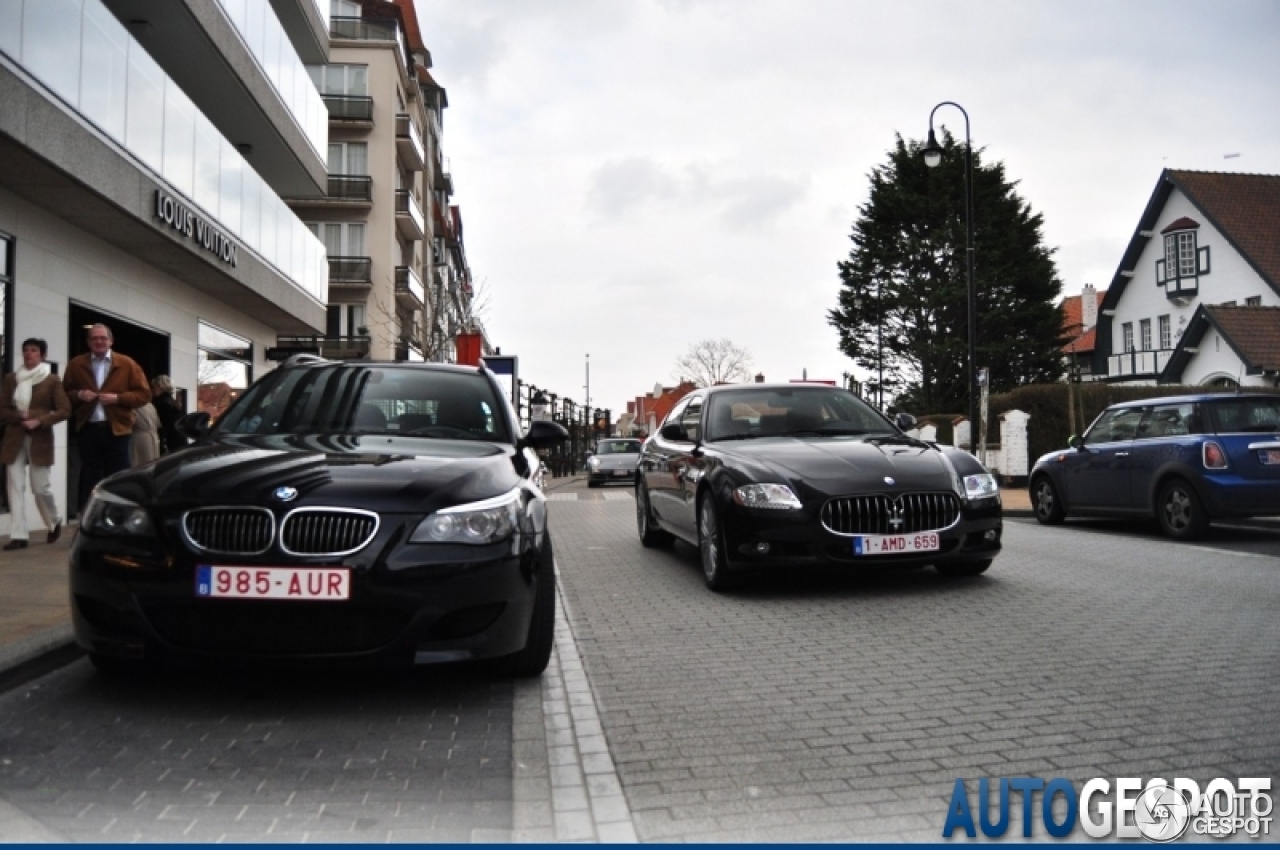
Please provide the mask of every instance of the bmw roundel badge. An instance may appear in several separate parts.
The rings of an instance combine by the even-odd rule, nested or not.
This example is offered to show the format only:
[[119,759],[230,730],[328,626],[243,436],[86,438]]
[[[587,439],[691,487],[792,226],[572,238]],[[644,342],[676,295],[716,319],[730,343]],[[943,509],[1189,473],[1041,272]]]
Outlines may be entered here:
[[890,485],[895,485],[895,480],[891,477],[887,477],[887,475],[884,479],[885,484]]
[[275,489],[272,494],[274,498],[280,501],[287,502],[294,500],[298,495],[298,490],[289,486],[283,486]]

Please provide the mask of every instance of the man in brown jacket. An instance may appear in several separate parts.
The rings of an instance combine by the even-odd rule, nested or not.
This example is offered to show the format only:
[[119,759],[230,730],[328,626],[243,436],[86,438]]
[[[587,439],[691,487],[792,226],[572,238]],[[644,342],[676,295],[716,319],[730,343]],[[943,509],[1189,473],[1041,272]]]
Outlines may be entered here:
[[11,518],[10,539],[3,550],[27,549],[29,537],[26,510],[28,478],[37,509],[48,530],[47,542],[56,542],[61,532],[62,521],[50,480],[50,471],[55,459],[53,426],[67,419],[70,413],[70,403],[59,378],[44,360],[48,345],[43,339],[31,338],[22,342],[23,365],[0,381],[0,423],[3,427],[3,436],[0,440],[0,461],[7,469],[7,488]]
[[83,512],[93,487],[106,476],[131,468],[130,447],[135,409],[151,401],[151,389],[143,370],[133,359],[112,350],[113,336],[107,325],[95,324],[86,333],[90,352],[73,357],[67,365],[63,383],[72,404],[72,421],[79,451],[80,472],[79,505]]

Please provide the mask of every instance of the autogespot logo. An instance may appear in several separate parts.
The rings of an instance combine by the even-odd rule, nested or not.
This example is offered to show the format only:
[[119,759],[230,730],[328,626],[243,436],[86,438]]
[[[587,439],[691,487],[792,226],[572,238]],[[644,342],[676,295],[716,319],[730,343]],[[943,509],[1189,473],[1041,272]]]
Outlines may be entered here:
[[1020,811],[1022,837],[1033,837],[1037,804],[1044,832],[1055,839],[1070,836],[1078,826],[1090,838],[1143,838],[1161,844],[1186,836],[1194,840],[1229,837],[1242,833],[1253,839],[1269,835],[1272,818],[1271,778],[1214,779],[1202,789],[1193,779],[1177,778],[1171,783],[1163,779],[1118,778],[1113,781],[1097,778],[1087,781],[1078,793],[1070,779],[1019,778],[978,779],[976,817],[964,779],[956,779],[942,834],[947,839],[958,829],[973,839],[979,830],[988,838],[1002,838],[1009,829],[1012,813]]

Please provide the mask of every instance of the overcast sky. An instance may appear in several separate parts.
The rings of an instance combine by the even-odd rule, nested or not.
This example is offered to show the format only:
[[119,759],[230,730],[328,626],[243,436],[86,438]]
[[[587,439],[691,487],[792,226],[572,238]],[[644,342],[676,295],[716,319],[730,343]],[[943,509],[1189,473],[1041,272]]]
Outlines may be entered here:
[[[519,359],[523,380],[582,402],[589,354],[591,403],[618,413],[629,399],[676,379],[675,360],[699,339],[728,338],[751,353],[753,368],[771,380],[835,379],[852,368],[826,319],[840,289],[835,264],[848,255],[851,226],[868,193],[868,172],[885,161],[896,134],[922,140],[934,104],[955,100],[969,112],[973,142],[989,162],[1002,160],[1024,199],[1044,218],[1044,236],[1055,255],[1065,295],[1108,284],[1163,167],[1280,174],[1280,1],[1136,2],[862,2],[819,0],[416,0],[436,78],[449,92],[443,138],[462,212],[469,264],[485,298],[483,316],[491,341]],[[936,120],[963,138],[962,113],[944,106]]]

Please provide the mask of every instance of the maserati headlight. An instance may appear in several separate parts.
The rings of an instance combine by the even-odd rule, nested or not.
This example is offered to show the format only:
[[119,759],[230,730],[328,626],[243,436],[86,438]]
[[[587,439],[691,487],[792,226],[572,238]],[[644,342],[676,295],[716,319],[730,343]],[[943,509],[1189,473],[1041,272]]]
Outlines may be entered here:
[[94,488],[82,522],[82,528],[92,534],[139,536],[153,536],[155,532],[149,513],[143,506],[98,487]]
[[741,486],[735,489],[733,495],[735,502],[743,507],[770,509],[800,509],[803,505],[788,485],[780,484],[751,484]]
[[443,542],[481,545],[499,542],[510,537],[518,526],[520,507],[520,491],[516,489],[502,496],[482,501],[447,508],[432,514],[420,522],[409,538],[411,543]]
[[998,487],[993,475],[984,473],[964,476],[964,484],[966,497],[971,500],[990,497],[998,494]]

